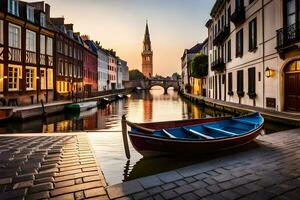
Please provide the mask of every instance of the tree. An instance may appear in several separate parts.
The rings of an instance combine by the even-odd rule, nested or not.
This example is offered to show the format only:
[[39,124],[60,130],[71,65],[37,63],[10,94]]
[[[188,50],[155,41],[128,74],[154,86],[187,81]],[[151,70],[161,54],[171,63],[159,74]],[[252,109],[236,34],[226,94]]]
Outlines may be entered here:
[[176,72],[172,74],[172,78],[173,80],[177,80],[181,79],[181,75]]
[[129,79],[132,80],[141,80],[145,79],[145,77],[142,72],[141,72],[137,69],[132,69],[134,70],[130,70],[129,73]]
[[197,53],[193,58],[191,64],[191,76],[195,78],[202,78],[208,75],[208,56],[202,53]]

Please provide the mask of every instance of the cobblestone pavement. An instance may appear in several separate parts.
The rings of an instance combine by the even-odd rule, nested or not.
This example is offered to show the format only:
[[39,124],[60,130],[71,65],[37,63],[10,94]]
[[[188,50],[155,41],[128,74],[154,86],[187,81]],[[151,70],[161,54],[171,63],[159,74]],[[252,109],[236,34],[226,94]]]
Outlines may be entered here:
[[68,135],[64,136],[0,136],[0,200],[11,199],[56,199],[54,200],[94,198],[97,199],[108,199],[106,191],[104,178],[96,163],[93,152],[90,148],[88,140],[85,135]]
[[134,180],[108,187],[107,190],[110,198],[115,199],[146,199],[148,200],[153,199],[157,200],[164,199],[184,199],[188,200],[199,199],[211,199],[215,200],[232,199],[252,200],[269,199],[296,200],[300,199],[300,128],[294,130],[286,131],[260,137],[258,141],[259,147],[255,149],[229,156],[186,167],[176,170]]

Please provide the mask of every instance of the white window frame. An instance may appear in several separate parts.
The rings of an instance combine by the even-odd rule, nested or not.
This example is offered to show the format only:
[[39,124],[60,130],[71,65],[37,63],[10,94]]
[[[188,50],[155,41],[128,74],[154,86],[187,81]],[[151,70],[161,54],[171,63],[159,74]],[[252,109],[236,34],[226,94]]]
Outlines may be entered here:
[[14,15],[19,16],[19,2],[16,0],[8,0],[8,6],[7,8],[9,13],[13,14]]
[[47,81],[48,89],[53,89],[53,69],[52,68],[48,68],[47,71]]
[[53,56],[53,39],[49,37],[47,37],[47,47],[46,51],[47,55],[52,56]]
[[46,17],[44,13],[41,13],[40,16],[40,24],[42,27],[46,27]]
[[[8,68],[8,91],[18,91],[19,89],[19,84],[21,78],[22,80],[22,67],[17,65],[9,65]],[[10,76],[10,69],[13,69],[12,74],[12,76]],[[14,87],[10,87],[10,84],[14,85],[16,86]],[[10,83],[10,78],[12,78],[12,82]],[[15,72],[17,72],[17,74],[15,77]]]
[[[26,66],[26,78],[25,76],[26,80],[26,88],[27,91],[31,91],[36,89],[36,76],[37,78],[36,74],[37,76],[36,69],[37,71],[36,67],[30,67]],[[27,70],[31,71],[28,75]],[[27,84],[30,84],[29,87]]]
[[40,82],[41,86],[40,84],[41,90],[46,90],[47,88],[46,87],[47,81],[47,77],[46,79],[47,73],[46,68],[40,68]]
[[46,52],[46,36],[44,35],[40,35],[40,54],[44,54],[45,56]]
[[27,51],[36,52],[36,33],[33,31],[26,29],[26,49]]
[[0,92],[3,92],[3,88],[4,76],[4,65],[0,63]]
[[34,23],[34,7],[27,5],[26,9],[27,13],[27,20]]
[[3,21],[3,20],[0,20],[0,44],[4,44],[3,38],[4,36]]
[[[13,24],[9,23],[9,47],[11,47],[21,49],[21,27]],[[13,30],[16,30],[16,32],[13,32]]]

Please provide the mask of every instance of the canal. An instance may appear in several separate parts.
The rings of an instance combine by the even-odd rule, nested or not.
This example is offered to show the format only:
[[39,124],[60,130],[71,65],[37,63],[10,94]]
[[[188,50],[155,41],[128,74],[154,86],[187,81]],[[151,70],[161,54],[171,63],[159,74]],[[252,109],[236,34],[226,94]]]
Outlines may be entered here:
[[[253,143],[237,150],[206,156],[203,155],[195,157],[165,157],[145,159],[130,146],[131,158],[129,162],[125,157],[123,148],[120,119],[124,113],[128,120],[134,122],[142,122],[161,121],[185,119],[200,118],[229,115],[229,114],[207,108],[204,109],[180,97],[177,92],[169,88],[168,94],[164,94],[163,88],[154,88],[149,92],[134,93],[128,98],[116,101],[103,108],[94,109],[78,114],[63,113],[51,116],[46,119],[34,119],[23,122],[13,122],[0,125],[0,133],[42,133],[86,131],[93,147],[98,161],[108,184],[110,185],[137,178],[162,172],[215,158],[256,147],[257,143]],[[292,128],[267,122],[265,123],[265,133],[271,133]]]

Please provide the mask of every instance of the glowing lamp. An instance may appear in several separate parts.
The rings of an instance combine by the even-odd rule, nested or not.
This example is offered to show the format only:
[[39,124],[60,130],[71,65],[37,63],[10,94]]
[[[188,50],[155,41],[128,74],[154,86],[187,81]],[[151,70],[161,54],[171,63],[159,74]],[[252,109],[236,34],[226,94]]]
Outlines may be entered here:
[[273,70],[268,67],[267,67],[265,71],[265,76],[268,78],[272,77],[274,73],[274,70]]

